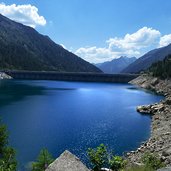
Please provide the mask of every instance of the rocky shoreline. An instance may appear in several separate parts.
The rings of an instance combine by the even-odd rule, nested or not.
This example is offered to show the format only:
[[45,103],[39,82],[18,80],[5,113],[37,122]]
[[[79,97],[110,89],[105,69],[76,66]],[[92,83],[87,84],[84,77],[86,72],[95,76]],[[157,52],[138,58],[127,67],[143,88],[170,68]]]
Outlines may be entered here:
[[0,80],[3,79],[12,79],[12,77],[2,72],[0,72]]
[[138,86],[142,88],[154,91],[159,94],[165,95],[165,99],[160,101],[159,103],[152,104],[145,106],[141,106],[137,107],[137,111],[143,114],[149,114],[152,116],[151,135],[150,139],[146,142],[143,143],[136,151],[132,151],[128,153],[127,152],[127,157],[130,162],[133,163],[141,164],[141,158],[146,152],[150,152],[158,154],[163,162],[168,166],[171,166],[171,80],[163,80],[149,76],[145,75],[142,75],[135,79],[130,82],[130,83]]

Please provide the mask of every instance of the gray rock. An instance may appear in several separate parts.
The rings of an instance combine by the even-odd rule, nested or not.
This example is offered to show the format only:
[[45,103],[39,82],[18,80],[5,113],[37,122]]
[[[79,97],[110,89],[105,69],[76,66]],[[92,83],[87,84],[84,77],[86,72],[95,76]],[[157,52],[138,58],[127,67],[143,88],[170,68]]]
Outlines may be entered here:
[[107,168],[101,168],[101,171],[113,171]]
[[166,156],[164,157],[169,156],[171,155],[171,147],[170,149],[166,149],[168,150],[162,152],[162,156]]
[[58,158],[51,164],[50,165],[46,170],[47,171],[90,171],[77,157],[68,151],[67,150],[58,157],[60,158]]
[[0,72],[0,79],[11,79],[11,76],[8,75],[4,73]]
[[163,168],[156,171],[171,171],[171,167],[166,167],[168,168]]
[[142,113],[150,114],[151,111],[149,110],[151,109],[150,106],[146,106],[142,105],[144,106],[138,106],[137,108],[137,112]]
[[171,98],[167,98],[165,102],[166,104],[171,105]]
[[151,85],[154,86],[159,83],[159,79],[157,78],[153,78],[151,81]]

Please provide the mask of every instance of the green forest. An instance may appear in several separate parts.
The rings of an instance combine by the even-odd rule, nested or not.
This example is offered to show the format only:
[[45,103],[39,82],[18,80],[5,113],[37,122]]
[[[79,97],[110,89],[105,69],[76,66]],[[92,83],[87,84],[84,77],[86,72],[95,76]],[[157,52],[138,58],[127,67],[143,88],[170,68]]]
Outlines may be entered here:
[[165,79],[166,78],[170,78],[171,76],[171,55],[168,55],[163,61],[159,61],[153,64],[152,65],[149,69],[148,72],[150,72],[153,76],[158,77]]

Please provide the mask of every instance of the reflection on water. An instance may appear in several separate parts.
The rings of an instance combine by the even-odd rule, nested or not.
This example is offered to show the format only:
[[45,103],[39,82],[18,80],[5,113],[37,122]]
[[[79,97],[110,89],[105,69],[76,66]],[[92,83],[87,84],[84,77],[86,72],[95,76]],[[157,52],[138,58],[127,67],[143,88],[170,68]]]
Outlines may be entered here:
[[23,100],[26,96],[43,95],[45,88],[40,86],[34,86],[20,83],[16,81],[6,80],[0,80],[0,107],[2,106],[9,105],[9,103],[10,103]]

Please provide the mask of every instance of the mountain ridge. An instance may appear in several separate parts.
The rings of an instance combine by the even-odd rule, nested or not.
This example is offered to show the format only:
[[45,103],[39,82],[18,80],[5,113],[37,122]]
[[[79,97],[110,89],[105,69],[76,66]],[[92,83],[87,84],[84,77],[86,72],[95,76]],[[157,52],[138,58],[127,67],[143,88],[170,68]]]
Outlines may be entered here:
[[139,73],[139,72],[147,70],[152,64],[157,62],[160,61],[164,60],[164,59],[167,55],[171,54],[171,44],[170,44],[167,46],[155,49],[152,50],[148,52],[131,64],[126,68],[123,71],[122,69],[122,73]]
[[98,68],[74,54],[68,51],[61,46],[52,41],[48,36],[41,34],[34,29],[28,26],[26,26],[20,23],[15,22],[0,14],[0,69],[23,70],[47,71],[70,72],[102,72]]
[[114,60],[108,61],[103,63],[95,64],[95,66],[102,70],[104,73],[108,73],[112,74],[119,73],[130,64],[136,60],[136,58],[134,57],[129,57],[131,58],[124,56],[122,56],[116,59],[112,59]]

